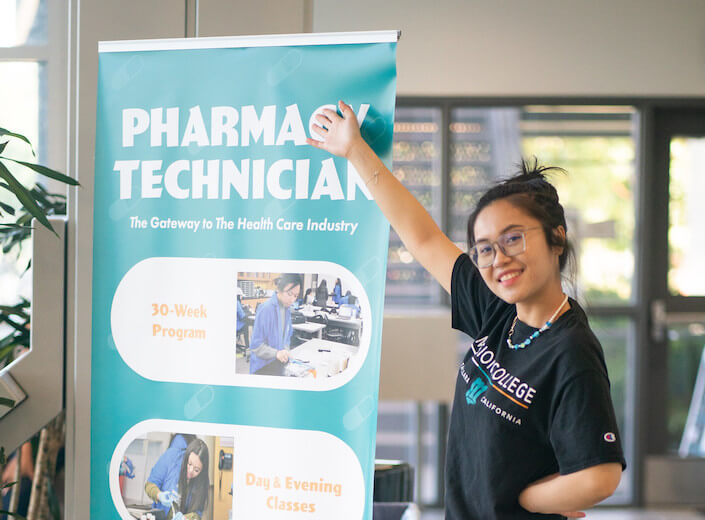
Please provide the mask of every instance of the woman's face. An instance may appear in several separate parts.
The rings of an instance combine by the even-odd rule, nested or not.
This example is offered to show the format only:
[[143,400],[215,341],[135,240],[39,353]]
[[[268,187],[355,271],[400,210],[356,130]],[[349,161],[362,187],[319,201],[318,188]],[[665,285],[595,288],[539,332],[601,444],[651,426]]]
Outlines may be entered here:
[[187,480],[190,480],[198,476],[201,472],[203,468],[202,462],[198,455],[194,452],[190,452],[187,463]]
[[283,306],[287,308],[291,305],[298,299],[300,291],[299,285],[295,284],[290,284],[285,287],[284,290],[277,292],[278,297],[279,301]]
[[562,252],[562,248],[548,246],[540,220],[539,221],[505,199],[500,199],[487,206],[478,214],[474,226],[475,243],[485,240],[494,243],[499,236],[510,231],[524,231],[526,247],[525,251],[515,256],[510,257],[503,254],[497,245],[493,244],[496,254],[493,264],[479,270],[485,282],[492,292],[508,303],[513,304],[520,303],[529,304],[542,298],[550,291],[560,287],[559,256]]

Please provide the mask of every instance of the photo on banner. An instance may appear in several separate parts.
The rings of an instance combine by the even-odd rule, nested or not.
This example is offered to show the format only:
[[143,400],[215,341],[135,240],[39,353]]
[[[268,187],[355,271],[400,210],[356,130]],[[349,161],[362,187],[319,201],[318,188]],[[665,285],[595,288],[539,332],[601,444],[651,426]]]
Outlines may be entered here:
[[[120,494],[126,510],[135,518],[160,520],[180,513],[184,515],[197,514],[201,519],[230,520],[232,505],[232,484],[233,438],[208,435],[199,435],[177,432],[150,432],[133,440],[123,455],[119,471]],[[223,493],[223,481],[224,473],[226,489]]]
[[349,289],[343,290],[342,277],[323,273],[303,273],[239,272],[237,283],[237,374],[272,375],[320,379],[335,376],[347,370],[360,350],[360,340],[365,324],[358,297]]

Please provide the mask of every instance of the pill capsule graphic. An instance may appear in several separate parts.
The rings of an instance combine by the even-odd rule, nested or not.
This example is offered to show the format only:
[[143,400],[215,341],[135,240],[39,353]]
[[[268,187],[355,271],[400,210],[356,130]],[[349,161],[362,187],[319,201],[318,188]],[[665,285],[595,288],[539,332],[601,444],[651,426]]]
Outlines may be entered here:
[[204,386],[187,401],[184,406],[184,414],[188,419],[192,419],[204,410],[214,399],[214,392],[211,386]]
[[354,430],[360,427],[365,420],[369,417],[374,410],[374,400],[371,395],[367,395],[356,405],[352,408],[344,415],[343,420],[344,427],[348,430]]
[[113,90],[121,90],[126,86],[141,72],[144,67],[144,61],[142,57],[138,55],[135,55],[128,60],[115,71],[110,84]]
[[267,75],[268,83],[272,86],[276,86],[296,71],[301,65],[303,61],[301,51],[297,49],[290,49],[285,55],[272,66]]

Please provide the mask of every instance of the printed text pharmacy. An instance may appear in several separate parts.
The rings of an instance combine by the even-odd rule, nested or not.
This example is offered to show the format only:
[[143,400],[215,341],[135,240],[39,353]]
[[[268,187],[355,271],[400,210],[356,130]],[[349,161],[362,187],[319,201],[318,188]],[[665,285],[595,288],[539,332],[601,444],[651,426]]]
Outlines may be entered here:
[[[164,193],[175,199],[229,199],[236,196],[242,199],[263,199],[267,195],[277,199],[308,199],[355,200],[358,188],[369,201],[372,196],[351,164],[347,163],[347,178],[344,189],[333,158],[323,159],[312,173],[311,160],[280,158],[280,154],[273,152],[274,160],[244,158],[237,161],[230,159],[179,159],[165,165],[163,160],[115,160],[114,171],[119,174],[120,199],[133,199],[133,185],[137,186],[140,198],[161,198]],[[255,144],[266,147],[306,146],[306,134],[297,104],[283,107],[284,116],[278,124],[277,105],[267,105],[258,113],[253,105],[243,106],[239,110],[231,106],[215,106],[210,108],[210,126],[206,125],[200,106],[190,107],[185,127],[180,124],[180,108],[127,108],[122,110],[122,148],[145,147],[189,148],[189,154],[193,147],[247,147]],[[369,109],[369,104],[361,104],[357,113],[358,125],[362,125]],[[309,118],[308,127],[310,133],[316,115],[326,108],[335,109],[335,105],[323,105],[315,110]]]

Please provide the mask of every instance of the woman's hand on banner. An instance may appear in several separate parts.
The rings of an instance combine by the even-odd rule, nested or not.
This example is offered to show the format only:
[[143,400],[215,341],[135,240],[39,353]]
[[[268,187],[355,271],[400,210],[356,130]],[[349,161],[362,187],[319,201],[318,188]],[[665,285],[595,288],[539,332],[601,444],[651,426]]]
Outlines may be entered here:
[[313,146],[327,151],[340,157],[349,158],[353,149],[360,143],[364,143],[361,135],[357,118],[352,108],[341,100],[339,106],[342,116],[330,109],[324,109],[322,114],[316,115],[316,120],[318,124],[313,123],[313,128],[323,139],[323,141],[307,138],[307,143]]
[[280,350],[276,352],[276,357],[280,362],[284,363],[288,363],[289,361],[289,352],[286,350]]

